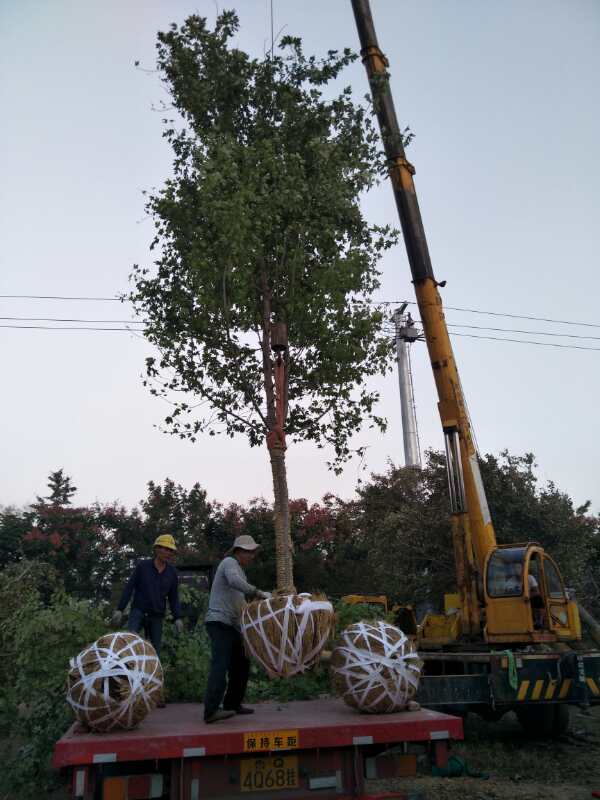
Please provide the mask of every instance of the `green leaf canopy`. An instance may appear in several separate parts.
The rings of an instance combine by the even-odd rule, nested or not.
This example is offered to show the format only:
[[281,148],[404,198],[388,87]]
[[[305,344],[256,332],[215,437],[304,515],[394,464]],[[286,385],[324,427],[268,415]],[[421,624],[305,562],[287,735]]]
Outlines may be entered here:
[[211,31],[202,17],[190,16],[183,25],[158,34],[158,66],[177,115],[165,121],[165,135],[174,152],[173,173],[161,189],[148,195],[147,208],[156,225],[156,270],[134,267],[132,300],[147,322],[146,336],[159,348],[160,358],[147,360],[147,380],[154,394],[188,393],[201,399],[198,405],[180,400],[166,421],[172,433],[194,439],[201,431],[247,434],[251,445],[260,444],[275,424],[273,381],[269,336],[271,321],[287,323],[290,345],[286,360],[285,428],[293,439],[333,445],[337,467],[350,455],[349,439],[366,420],[382,429],[386,423],[373,411],[378,394],[365,386],[365,379],[390,367],[390,344],[382,330],[383,312],[367,302],[378,285],[377,259],[397,240],[394,230],[369,225],[361,212],[360,199],[385,171],[369,110],[353,102],[350,87],[328,100],[326,88],[355,57],[350,51],[330,51],[324,59],[304,56],[300,40],[288,37],[281,41],[278,53],[257,61],[231,44],[239,23],[234,12],[223,12]]

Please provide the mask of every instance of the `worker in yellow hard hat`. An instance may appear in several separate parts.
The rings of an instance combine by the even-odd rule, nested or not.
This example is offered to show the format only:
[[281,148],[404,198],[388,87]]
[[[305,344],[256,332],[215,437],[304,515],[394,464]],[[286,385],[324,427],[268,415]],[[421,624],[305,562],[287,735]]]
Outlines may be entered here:
[[120,626],[124,611],[133,595],[127,626],[127,630],[138,633],[143,629],[145,637],[152,643],[158,655],[160,655],[163,622],[166,611],[167,598],[174,619],[177,632],[182,634],[183,630],[178,590],[178,574],[173,564],[176,554],[176,544],[172,534],[161,534],[155,539],[153,547],[153,558],[145,559],[138,562],[124,589],[112,620],[115,626]]

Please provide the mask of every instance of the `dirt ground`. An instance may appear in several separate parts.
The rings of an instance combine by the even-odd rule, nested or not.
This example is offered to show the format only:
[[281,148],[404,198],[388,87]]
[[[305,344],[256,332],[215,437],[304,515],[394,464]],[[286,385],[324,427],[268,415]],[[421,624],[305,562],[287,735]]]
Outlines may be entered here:
[[588,713],[572,707],[569,733],[555,741],[533,741],[525,737],[514,715],[510,713],[497,723],[484,723],[472,714],[465,720],[465,742],[454,744],[451,753],[462,757],[472,772],[488,773],[489,779],[463,777],[445,778],[425,776],[421,767],[419,778],[367,782],[370,795],[398,791],[413,800],[532,800],[590,800],[593,791],[600,791],[600,706]]

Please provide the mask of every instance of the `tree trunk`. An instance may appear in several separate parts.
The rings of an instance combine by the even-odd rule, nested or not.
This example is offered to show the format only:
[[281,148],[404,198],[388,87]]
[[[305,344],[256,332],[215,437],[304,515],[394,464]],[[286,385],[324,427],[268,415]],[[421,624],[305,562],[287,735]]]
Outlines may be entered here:
[[289,507],[285,455],[285,448],[278,442],[269,448],[270,459],[273,479],[274,495],[275,530],[276,554],[277,592],[283,594],[291,594],[295,593],[293,573],[293,561],[290,531]]
[[[295,594],[293,571],[293,558],[290,531],[289,508],[285,455],[285,442],[284,425],[287,414],[287,363],[283,363],[284,371],[283,385],[278,393],[274,376],[274,365],[271,359],[271,292],[268,285],[266,266],[262,260],[259,267],[262,295],[262,335],[260,339],[263,368],[263,381],[267,411],[266,417],[267,427],[266,441],[269,452],[273,481],[276,560],[277,592],[281,594]],[[281,368],[283,362],[279,361],[277,367]]]
[[579,613],[582,621],[586,624],[590,633],[591,637],[600,648],[600,625],[585,608],[578,604]]

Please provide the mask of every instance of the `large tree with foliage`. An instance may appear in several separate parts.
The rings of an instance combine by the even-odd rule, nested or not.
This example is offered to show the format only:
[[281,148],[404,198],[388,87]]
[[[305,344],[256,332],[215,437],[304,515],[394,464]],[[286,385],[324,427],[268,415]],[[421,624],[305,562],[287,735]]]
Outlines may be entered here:
[[[219,14],[213,31],[199,15],[158,35],[158,68],[178,115],[167,120],[164,135],[174,151],[173,173],[162,188],[149,195],[147,208],[158,230],[152,246],[157,249],[156,269],[134,267],[132,300],[147,322],[146,335],[161,355],[147,360],[147,374],[152,392],[181,398],[165,421],[171,433],[194,440],[202,432],[246,435],[251,446],[268,443],[274,485],[279,589],[292,588],[284,430],[293,441],[306,440],[333,447],[335,469],[351,455],[350,440],[365,421],[381,430],[385,423],[375,412],[377,393],[366,387],[365,380],[389,366],[390,341],[382,334],[382,313],[367,302],[378,285],[377,258],[396,238],[392,231],[367,224],[358,201],[384,170],[369,112],[352,101],[349,87],[333,98],[327,87],[355,57],[350,51],[328,53],[324,59],[305,56],[299,38],[285,37],[276,52],[257,60],[233,45],[239,21],[233,11]],[[275,357],[270,349],[273,323],[286,325],[290,346]]]
[[[358,499],[342,504],[336,513],[339,520],[343,508],[351,519],[350,534],[357,559],[366,565],[354,591],[384,593],[401,602],[415,602],[419,606],[439,609],[445,592],[453,591],[456,583],[453,554],[449,504],[444,454],[430,450],[422,470],[398,468],[390,464],[386,472],[374,476],[358,489]],[[505,451],[498,458],[487,453],[479,462],[498,542],[504,544],[536,540],[555,558],[567,586],[574,587],[580,600],[596,613],[600,610],[596,585],[599,577],[598,556],[600,549],[600,518],[589,513],[589,503],[576,508],[570,497],[550,482],[540,486],[536,473],[534,457],[530,454],[515,456]]]

